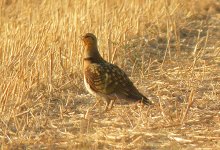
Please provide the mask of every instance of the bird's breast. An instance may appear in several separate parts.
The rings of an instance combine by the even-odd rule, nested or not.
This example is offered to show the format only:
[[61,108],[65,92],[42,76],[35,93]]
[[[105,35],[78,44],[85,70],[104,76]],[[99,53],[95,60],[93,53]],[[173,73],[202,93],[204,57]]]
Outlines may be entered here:
[[95,96],[96,96],[96,92],[91,88],[84,75],[84,83],[86,88],[89,93]]

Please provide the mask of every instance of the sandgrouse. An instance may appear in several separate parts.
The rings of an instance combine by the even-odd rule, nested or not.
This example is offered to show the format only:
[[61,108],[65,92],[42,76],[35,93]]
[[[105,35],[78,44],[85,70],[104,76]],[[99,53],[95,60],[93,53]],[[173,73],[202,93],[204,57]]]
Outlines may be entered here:
[[86,47],[84,53],[84,81],[86,88],[89,92],[91,94],[97,97],[98,98],[104,98],[106,101],[105,111],[106,111],[112,108],[113,104],[116,99],[123,99],[131,101],[139,101],[143,103],[148,105],[152,103],[150,100],[140,93],[127,76],[124,71],[123,71],[117,66],[113,64],[109,63],[102,58],[98,50],[97,43],[97,39],[95,35],[91,33],[86,33],[82,38]]

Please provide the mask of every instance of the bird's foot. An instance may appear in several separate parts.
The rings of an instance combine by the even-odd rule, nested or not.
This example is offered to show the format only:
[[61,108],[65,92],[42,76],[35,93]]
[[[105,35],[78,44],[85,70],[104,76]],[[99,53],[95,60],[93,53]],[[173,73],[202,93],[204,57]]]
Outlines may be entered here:
[[112,101],[107,101],[106,104],[105,108],[103,112],[104,113],[112,109],[113,107],[113,103],[114,105],[115,100],[110,100]]
[[86,113],[84,115],[84,119],[89,119],[89,116],[91,109],[90,107],[89,109],[87,109]]
[[109,111],[110,110],[112,109],[115,102],[115,100],[111,100],[109,107]]
[[88,119],[90,112],[98,105],[96,104],[100,104],[100,101],[98,99],[93,106],[88,108],[84,116],[85,119]]

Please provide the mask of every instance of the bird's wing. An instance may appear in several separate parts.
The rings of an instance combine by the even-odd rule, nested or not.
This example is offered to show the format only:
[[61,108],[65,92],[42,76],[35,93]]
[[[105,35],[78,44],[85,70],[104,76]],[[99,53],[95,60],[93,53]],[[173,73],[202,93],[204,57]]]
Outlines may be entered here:
[[104,94],[110,94],[114,92],[115,86],[118,84],[114,81],[113,74],[113,70],[111,70],[111,68],[107,63],[105,64],[92,64],[88,66],[85,70],[85,77],[87,82],[90,86],[90,88],[96,92]]
[[143,95],[139,93],[139,92],[128,77],[127,76],[124,71],[123,71],[118,67],[115,65],[107,63],[103,64],[93,64],[86,68],[85,73],[86,80],[90,87],[92,89],[96,92],[109,95],[114,93],[120,97],[125,98],[137,99],[141,99],[143,96]]
[[115,86],[114,93],[116,93],[119,98],[121,97],[122,98],[134,100],[138,100],[145,99],[145,98],[138,90],[134,85],[132,82],[125,73],[125,72],[115,65],[110,65],[115,69],[113,69],[116,75],[115,76],[115,80],[119,83]]

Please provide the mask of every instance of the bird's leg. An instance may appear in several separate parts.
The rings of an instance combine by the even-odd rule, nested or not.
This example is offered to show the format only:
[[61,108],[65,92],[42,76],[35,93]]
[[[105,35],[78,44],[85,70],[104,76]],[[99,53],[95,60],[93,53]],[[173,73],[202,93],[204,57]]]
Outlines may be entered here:
[[96,95],[96,101],[94,105],[93,106],[88,108],[86,114],[85,113],[85,118],[88,118],[89,112],[95,108],[97,104],[101,103],[100,102],[100,97],[99,99]]
[[113,107],[113,103],[114,105],[115,100],[112,100],[106,99],[106,103],[104,112],[105,112],[112,109]]
[[110,104],[109,107],[110,105],[109,109],[110,111],[113,107],[114,102],[115,104],[115,99],[110,101]]
[[100,98],[96,97],[96,102],[95,103],[91,108],[92,111],[96,106],[96,105],[100,103]]
[[108,107],[111,101],[112,100],[106,99],[106,103],[105,107],[104,112],[108,111]]

